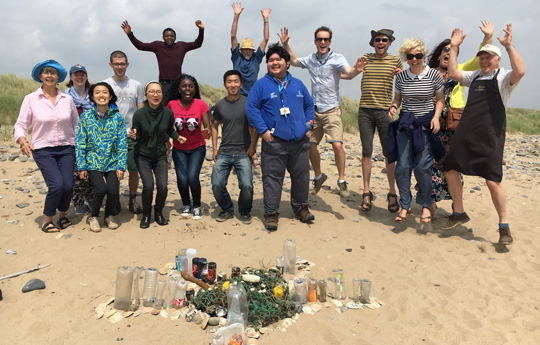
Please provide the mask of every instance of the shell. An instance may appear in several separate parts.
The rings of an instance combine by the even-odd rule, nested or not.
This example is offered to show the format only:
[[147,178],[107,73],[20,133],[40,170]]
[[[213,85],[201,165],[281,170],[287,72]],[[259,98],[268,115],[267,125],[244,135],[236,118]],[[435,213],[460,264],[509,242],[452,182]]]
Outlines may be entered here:
[[140,315],[141,315],[142,311],[140,310],[138,310],[134,312],[133,316],[136,317]]
[[254,283],[256,283],[260,282],[261,278],[259,276],[250,274],[243,274],[242,277],[243,280],[247,282]]
[[262,327],[259,329],[259,333],[264,334],[268,332],[268,328],[266,327]]
[[133,315],[133,311],[126,311],[122,313],[122,317],[127,318],[132,315]]
[[339,300],[334,299],[333,301],[332,299],[332,303],[336,306],[340,308],[342,305],[343,307],[343,303]]
[[161,310],[159,314],[161,316],[164,318],[168,318],[168,311],[166,310]]
[[107,309],[107,304],[105,303],[101,303],[95,308],[96,318],[97,319],[99,319],[103,317],[106,309]]
[[154,315],[158,315],[160,314],[160,310],[154,309],[152,309],[151,314]]
[[260,333],[254,330],[256,329],[249,327],[245,329],[245,333],[247,337],[252,338],[258,339],[260,337]]
[[108,307],[105,312],[104,315],[105,318],[109,318],[110,317],[116,313],[116,310],[112,308]]
[[320,310],[324,307],[320,304],[316,303],[312,305],[311,306],[312,310],[315,312],[321,311]]
[[312,307],[308,306],[303,306],[302,311],[307,314],[312,314],[314,313]]
[[171,315],[171,320],[176,320],[180,317],[181,311],[177,310],[175,310],[171,312],[170,317]]
[[170,262],[166,264],[161,268],[159,269],[159,273],[162,275],[166,275],[170,273],[170,272],[176,268],[175,263],[171,262]]
[[122,312],[115,312],[113,315],[108,318],[108,320],[112,323],[116,323],[122,320],[123,318],[122,314],[124,313]]
[[355,303],[356,302],[348,302],[346,305],[347,308],[352,309],[359,309],[360,307],[360,305]]

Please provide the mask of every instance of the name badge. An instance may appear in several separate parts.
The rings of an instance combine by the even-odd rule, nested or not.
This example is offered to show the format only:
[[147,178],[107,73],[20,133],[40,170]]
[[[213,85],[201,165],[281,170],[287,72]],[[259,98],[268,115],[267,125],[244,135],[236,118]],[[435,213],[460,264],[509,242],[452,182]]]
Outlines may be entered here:
[[282,116],[286,116],[290,114],[290,111],[288,107],[284,107],[280,109],[280,113]]

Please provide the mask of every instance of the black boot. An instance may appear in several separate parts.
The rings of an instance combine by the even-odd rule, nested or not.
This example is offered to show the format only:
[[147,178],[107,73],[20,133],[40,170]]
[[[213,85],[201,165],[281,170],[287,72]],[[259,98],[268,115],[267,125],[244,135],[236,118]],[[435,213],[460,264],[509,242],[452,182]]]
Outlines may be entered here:
[[149,227],[151,219],[151,215],[149,214],[143,214],[140,224],[140,228],[145,229]]
[[168,220],[163,216],[162,211],[163,210],[159,210],[156,208],[154,209],[155,217],[154,219],[156,223],[162,226],[164,226],[168,224]]

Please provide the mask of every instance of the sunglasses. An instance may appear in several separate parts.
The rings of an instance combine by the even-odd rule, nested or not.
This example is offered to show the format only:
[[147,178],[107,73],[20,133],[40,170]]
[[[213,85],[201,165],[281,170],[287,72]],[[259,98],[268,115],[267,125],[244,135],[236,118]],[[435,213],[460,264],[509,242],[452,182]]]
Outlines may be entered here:
[[387,38],[375,38],[374,41],[378,43],[378,42],[382,42],[386,43],[390,40]]
[[450,52],[450,47],[445,47],[447,46],[443,47],[443,51],[446,52]]
[[410,53],[406,55],[408,61],[409,60],[413,60],[415,58],[418,60],[422,59],[424,56],[424,54],[423,53],[411,54]]
[[323,42],[324,41],[328,42],[332,39],[328,38],[316,37],[315,40],[319,42]]

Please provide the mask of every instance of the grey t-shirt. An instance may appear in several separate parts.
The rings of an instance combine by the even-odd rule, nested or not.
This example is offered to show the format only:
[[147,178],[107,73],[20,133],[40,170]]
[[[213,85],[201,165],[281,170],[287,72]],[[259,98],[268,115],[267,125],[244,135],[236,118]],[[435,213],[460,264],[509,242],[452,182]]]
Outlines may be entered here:
[[128,77],[125,81],[119,81],[115,80],[111,77],[104,80],[103,81],[111,85],[117,97],[117,104],[119,111],[124,117],[127,132],[129,132],[132,126],[133,115],[137,109],[137,103],[144,103],[144,95],[143,88],[141,83]]
[[245,106],[247,98],[241,94],[239,99],[235,101],[230,101],[225,97],[216,103],[213,114],[214,120],[218,121],[223,125],[222,130],[222,138],[218,153],[228,153],[230,154],[245,153],[249,147],[251,141],[249,131],[249,124],[245,114]]

